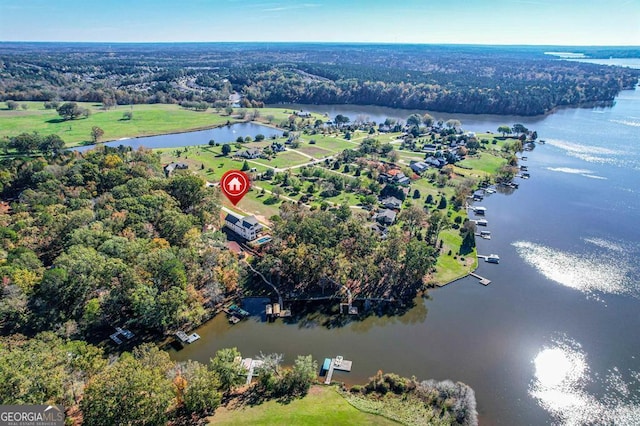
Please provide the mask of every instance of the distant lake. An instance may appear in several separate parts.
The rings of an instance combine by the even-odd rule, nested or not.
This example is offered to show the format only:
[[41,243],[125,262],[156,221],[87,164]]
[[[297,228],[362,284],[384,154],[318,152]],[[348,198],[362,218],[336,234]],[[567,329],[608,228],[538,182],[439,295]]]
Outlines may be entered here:
[[636,69],[640,69],[640,58],[620,58],[600,59],[596,59],[582,58],[576,59],[570,58],[572,59],[565,59],[575,62],[580,62],[596,64],[603,65],[618,66],[632,68]]
[[[103,146],[117,147],[121,145],[130,146],[135,149],[142,147],[154,149],[157,148],[172,148],[176,147],[208,144],[210,140],[223,144],[235,142],[239,136],[244,138],[250,135],[253,139],[257,134],[262,134],[267,138],[274,136],[280,137],[283,133],[281,130],[253,123],[239,123],[234,125],[220,127],[212,129],[172,134],[125,139],[99,144],[99,146]],[[73,148],[74,150],[83,151],[96,147],[96,145],[90,145]]]

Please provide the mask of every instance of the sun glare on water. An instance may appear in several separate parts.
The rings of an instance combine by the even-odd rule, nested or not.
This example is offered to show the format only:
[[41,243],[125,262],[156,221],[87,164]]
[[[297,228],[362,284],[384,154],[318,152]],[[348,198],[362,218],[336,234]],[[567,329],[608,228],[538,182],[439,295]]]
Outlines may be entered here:
[[[600,294],[627,294],[639,297],[639,283],[632,279],[634,268],[630,260],[614,249],[612,244],[606,245],[600,240],[594,240],[602,251],[594,253],[571,253],[558,250],[528,241],[520,241],[513,243],[518,253],[525,262],[534,267],[545,277],[562,285],[582,292],[591,297],[598,299]],[[585,241],[591,243],[591,239]]]
[[597,425],[604,424],[627,425],[638,425],[640,420],[640,396],[632,393],[630,389],[639,376],[635,371],[631,373],[632,380],[625,381],[615,366],[603,381],[605,391],[603,395],[595,396],[586,390],[587,385],[598,379],[591,376],[585,353],[576,342],[564,339],[544,348],[534,357],[535,375],[528,393],[562,425]]

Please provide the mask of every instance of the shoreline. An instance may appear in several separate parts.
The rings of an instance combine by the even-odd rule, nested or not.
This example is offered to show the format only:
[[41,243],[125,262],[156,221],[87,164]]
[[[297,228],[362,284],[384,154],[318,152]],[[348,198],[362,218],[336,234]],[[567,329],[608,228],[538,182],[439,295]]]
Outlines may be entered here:
[[[65,149],[76,148],[80,147],[84,148],[97,147],[107,143],[152,137],[175,135],[189,133],[215,129],[228,126],[232,126],[235,124],[250,123],[254,121],[235,121],[230,124],[226,124],[207,126],[203,126],[195,128],[184,129],[176,131],[172,131],[164,133],[163,132],[143,135],[126,136],[115,139],[110,139],[95,143],[84,145],[80,144],[76,144],[65,147]],[[259,125],[263,123],[255,123]]]

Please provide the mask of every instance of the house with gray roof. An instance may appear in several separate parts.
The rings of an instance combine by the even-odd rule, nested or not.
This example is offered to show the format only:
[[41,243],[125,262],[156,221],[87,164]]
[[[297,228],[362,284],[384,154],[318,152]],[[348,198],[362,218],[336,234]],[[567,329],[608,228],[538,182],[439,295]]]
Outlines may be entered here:
[[224,226],[248,241],[251,241],[257,238],[258,234],[263,228],[262,226],[253,215],[244,217],[230,213],[229,212],[225,218]]
[[261,157],[262,151],[256,148],[251,148],[249,149],[238,152],[238,156],[249,159],[253,159]]
[[383,225],[390,225],[394,223],[396,219],[397,213],[394,211],[389,209],[385,209],[377,213],[374,217],[375,220],[379,223]]
[[164,171],[166,176],[169,177],[175,170],[179,170],[188,169],[188,165],[184,163],[180,163],[172,162],[164,167]]
[[392,196],[390,196],[384,198],[380,200],[380,202],[385,208],[390,209],[400,209],[402,205],[402,200]]
[[420,161],[418,162],[414,162],[410,164],[410,168],[417,174],[421,174],[426,171],[429,167],[425,162]]

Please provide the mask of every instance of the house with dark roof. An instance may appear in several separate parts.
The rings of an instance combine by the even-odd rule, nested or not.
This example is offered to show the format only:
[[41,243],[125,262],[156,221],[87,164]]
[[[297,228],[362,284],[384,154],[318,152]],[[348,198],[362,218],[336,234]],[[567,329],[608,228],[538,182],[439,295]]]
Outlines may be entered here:
[[386,209],[381,211],[374,215],[374,219],[379,223],[383,225],[390,225],[394,223],[396,219],[397,214],[394,210]]
[[256,148],[251,148],[249,149],[238,152],[238,156],[249,159],[253,159],[261,157],[262,151]]
[[434,144],[425,144],[423,147],[423,152],[434,153],[437,151],[437,146]]
[[188,165],[184,163],[180,163],[172,162],[164,167],[164,171],[166,176],[169,177],[175,170],[188,169]]
[[390,209],[400,209],[402,204],[401,200],[395,197],[391,196],[384,198],[380,200],[380,202],[385,208]]
[[263,228],[263,227],[253,215],[244,217],[235,215],[229,212],[225,218],[224,226],[248,241],[251,241],[257,238],[258,234]]
[[421,174],[426,171],[429,167],[425,162],[420,161],[418,162],[414,162],[410,164],[410,168],[417,174]]
[[392,182],[401,185],[409,185],[410,183],[410,179],[403,173],[401,172],[394,175]]
[[282,143],[278,142],[273,142],[270,147],[271,147],[271,149],[274,153],[281,152],[285,151],[286,148],[285,147]]

